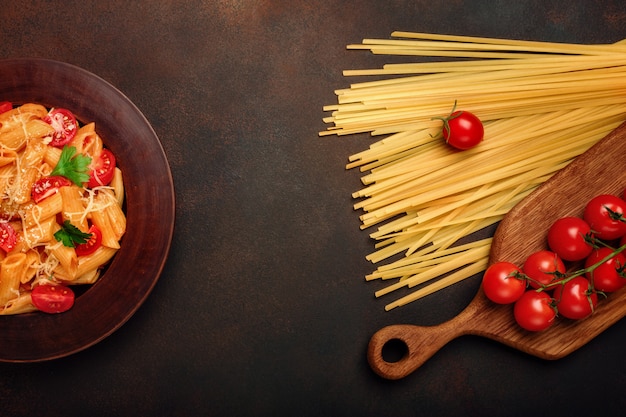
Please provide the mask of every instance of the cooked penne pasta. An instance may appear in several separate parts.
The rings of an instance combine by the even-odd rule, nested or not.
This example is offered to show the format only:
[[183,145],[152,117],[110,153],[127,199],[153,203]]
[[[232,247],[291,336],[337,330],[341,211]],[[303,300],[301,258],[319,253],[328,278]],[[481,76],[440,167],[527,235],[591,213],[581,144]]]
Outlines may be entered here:
[[62,201],[62,209],[61,213],[64,221],[69,221],[83,232],[88,232],[88,227],[87,220],[83,202],[81,189],[74,185],[61,187],[59,191]]
[[[122,171],[116,167],[110,151],[105,148],[93,122],[81,126],[70,111],[63,109],[49,109],[37,104],[27,103],[0,114],[0,315],[19,314],[40,309],[47,311],[40,295],[51,288],[40,288],[44,285],[65,286],[58,294],[68,294],[68,285],[93,284],[101,277],[103,269],[120,248],[120,240],[126,231],[126,217],[123,210],[124,190]],[[109,164],[100,163],[108,156],[114,162]]]
[[28,265],[26,264],[27,256],[23,253],[18,253],[7,256],[0,264],[0,306],[4,305],[12,299],[19,295],[19,287],[22,281],[22,277],[26,272]]

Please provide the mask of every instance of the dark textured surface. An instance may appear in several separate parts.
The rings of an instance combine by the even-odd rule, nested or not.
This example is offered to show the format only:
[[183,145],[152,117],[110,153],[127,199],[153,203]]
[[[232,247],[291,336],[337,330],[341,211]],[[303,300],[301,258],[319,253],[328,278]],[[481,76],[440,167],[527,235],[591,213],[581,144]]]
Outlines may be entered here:
[[177,219],[172,251],[162,276],[148,300],[120,330],[88,350],[60,360],[34,364],[0,364],[1,416],[300,415],[374,416],[437,415],[619,415],[626,406],[624,354],[626,323],[622,320],[573,355],[554,362],[540,360],[488,340],[465,336],[446,346],[413,375],[397,382],[382,380],[369,369],[365,356],[368,338],[381,327],[394,323],[436,324],[455,316],[471,300],[479,283],[474,279],[406,307],[385,313],[385,301],[372,298],[375,286],[362,280],[372,267],[363,258],[372,248],[351,207],[350,194],[359,187],[359,172],[343,170],[348,155],[367,147],[369,137],[317,138],[317,132],[324,129],[322,105],[335,103],[333,91],[351,82],[340,74],[343,69],[378,66],[389,59],[344,48],[366,37],[386,37],[394,30],[402,30],[587,43],[614,42],[626,37],[626,6],[620,1],[235,1],[70,1],[5,2],[0,10],[0,58],[43,57],[67,62],[90,70],[119,88],[141,109],[161,139],[170,162],[177,194]]

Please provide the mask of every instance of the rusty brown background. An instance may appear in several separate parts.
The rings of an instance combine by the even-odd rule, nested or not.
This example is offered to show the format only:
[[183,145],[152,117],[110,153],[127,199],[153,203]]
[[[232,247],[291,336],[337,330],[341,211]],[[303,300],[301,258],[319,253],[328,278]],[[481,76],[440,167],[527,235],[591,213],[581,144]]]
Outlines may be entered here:
[[626,37],[626,5],[621,1],[529,1],[278,0],[154,1],[3,1],[0,10],[0,58],[43,57],[67,62],[94,72],[120,89],[143,111],[162,141],[172,169],[177,199],[176,229],[171,254],[162,277],[144,305],[120,330],[91,348],[67,358],[37,364],[0,364],[0,415],[5,416],[247,416],[440,416],[617,415],[626,408],[625,383],[626,322],[622,320],[572,356],[551,363],[486,340],[467,336],[452,342],[409,378],[394,382],[379,379],[368,367],[365,355],[368,338],[384,325],[399,323],[436,324],[456,316],[472,298],[480,282],[476,278],[398,310],[384,313],[386,301],[373,299],[376,283],[365,284],[363,276],[373,268],[363,257],[373,249],[366,233],[360,231],[350,196],[359,186],[359,172],[344,170],[348,155],[364,149],[371,142],[368,136],[318,138],[317,132],[324,129],[322,105],[335,103],[334,89],[348,86],[343,69],[376,67],[390,60],[344,48],[366,37],[386,38],[394,30],[415,31],[581,43],[616,42]]

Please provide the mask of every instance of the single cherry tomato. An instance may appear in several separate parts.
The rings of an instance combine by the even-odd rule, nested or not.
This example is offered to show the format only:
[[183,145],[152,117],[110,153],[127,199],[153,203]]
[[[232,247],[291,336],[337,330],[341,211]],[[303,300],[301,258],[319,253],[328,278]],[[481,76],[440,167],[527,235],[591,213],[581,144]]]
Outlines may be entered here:
[[556,301],[559,314],[564,317],[575,320],[585,318],[592,314],[597,304],[597,294],[593,289],[590,282],[584,276],[577,276],[564,284],[556,286],[553,296]]
[[116,159],[112,152],[105,148],[104,148],[98,156],[93,157],[90,167],[90,178],[88,182],[88,187],[93,188],[98,186],[107,185],[110,183],[113,177],[116,165]]
[[549,284],[562,278],[565,273],[566,269],[564,264],[557,254],[551,251],[544,250],[535,252],[528,256],[521,270],[530,278],[529,283],[531,287],[536,289]]
[[41,311],[47,313],[61,313],[67,311],[73,306],[75,298],[74,292],[66,286],[54,284],[40,284],[33,288],[31,295],[31,299],[34,306]]
[[444,121],[443,136],[446,142],[453,147],[462,150],[469,149],[477,145],[483,140],[484,134],[484,128],[482,123],[478,117],[467,111],[455,111]]
[[[623,287],[626,283],[626,255],[619,253],[617,255],[599,265],[592,271],[586,273],[586,277],[593,283],[593,287],[598,291],[607,292],[611,292],[616,291]],[[593,265],[597,264],[613,253],[612,249],[606,247],[602,247],[592,252],[585,262],[585,268],[589,268]]]
[[58,147],[62,147],[73,139],[78,129],[78,124],[75,117],[71,111],[61,108],[55,108],[50,110],[47,116],[43,120],[54,128],[55,132],[50,143],[51,146]]
[[553,305],[553,300],[550,295],[543,291],[539,292],[535,290],[528,290],[516,302],[514,306],[514,318],[519,326],[526,330],[535,332],[544,330],[551,326],[555,319],[556,315],[556,311]]
[[548,246],[554,252],[563,260],[568,261],[577,261],[585,259],[591,252],[593,248],[589,241],[593,238],[589,224],[579,217],[565,217],[557,220],[552,224],[548,231]]
[[38,203],[50,196],[58,192],[59,189],[64,186],[68,186],[72,184],[70,180],[62,176],[49,176],[41,178],[34,183],[31,190],[31,196],[34,202]]
[[11,224],[6,222],[0,222],[0,248],[7,252],[11,251],[15,246],[17,242],[17,234]]
[[102,240],[102,234],[100,229],[96,225],[92,225],[88,231],[91,235],[88,241],[82,244],[78,244],[75,248],[76,256],[85,256],[90,254],[94,252],[101,246]]
[[454,106],[450,115],[444,118],[440,117],[435,118],[443,121],[442,136],[449,145],[460,150],[465,150],[473,147],[477,145],[483,140],[484,134],[484,126],[477,116],[467,111],[455,111],[457,102],[455,101]]
[[492,301],[499,304],[507,304],[512,303],[521,297],[525,290],[526,286],[525,280],[520,276],[521,272],[517,266],[508,262],[497,262],[488,267],[483,276],[482,286],[486,296]]
[[12,110],[13,107],[11,102],[7,101],[3,101],[1,102],[0,103],[0,114],[7,112],[7,111]]
[[608,194],[603,194],[595,197],[588,202],[584,210],[583,219],[590,225],[591,229],[595,236],[601,239],[610,240],[616,239],[626,235],[626,217],[624,217],[626,212],[626,201],[614,195]]

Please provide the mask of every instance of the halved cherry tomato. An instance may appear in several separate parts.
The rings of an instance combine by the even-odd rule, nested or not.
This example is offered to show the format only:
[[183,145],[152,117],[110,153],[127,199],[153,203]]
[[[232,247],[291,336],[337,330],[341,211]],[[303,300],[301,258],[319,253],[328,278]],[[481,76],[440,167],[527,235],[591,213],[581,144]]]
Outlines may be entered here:
[[31,192],[31,196],[35,203],[38,203],[48,197],[58,192],[59,188],[64,186],[68,186],[72,184],[70,180],[62,176],[49,176],[41,178],[34,183]]
[[92,235],[86,243],[80,244],[75,247],[75,251],[77,256],[85,256],[90,254],[94,252],[101,246],[102,240],[102,234],[100,229],[96,225],[92,225],[87,232]]
[[592,314],[598,302],[597,294],[592,288],[590,283],[585,277],[577,276],[564,284],[556,286],[553,296],[556,301],[559,314],[564,317],[575,320],[584,318]]
[[31,295],[31,299],[34,306],[41,311],[47,313],[61,313],[67,311],[73,306],[75,298],[74,292],[66,286],[54,284],[41,284],[32,289]]
[[104,148],[99,155],[92,158],[92,162],[90,166],[90,178],[88,182],[88,187],[92,188],[97,186],[108,185],[111,181],[113,177],[116,164],[116,159],[112,152],[105,148]]
[[75,117],[71,111],[61,108],[55,108],[50,110],[47,116],[43,120],[54,128],[55,132],[50,143],[51,146],[58,147],[62,147],[73,139],[78,129],[78,124]]
[[538,292],[535,290],[527,290],[514,305],[514,317],[517,323],[524,329],[530,331],[542,331],[549,327],[554,323],[556,315],[556,311],[552,304],[554,300],[545,292]]
[[4,222],[0,222],[0,248],[7,252],[11,251],[14,248],[17,241],[17,235],[14,229],[10,223]]
[[1,114],[10,110],[13,108],[12,103],[8,101],[4,101],[0,102],[0,114]]

